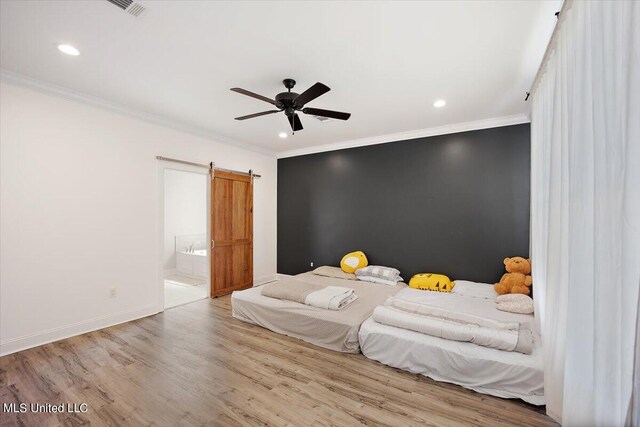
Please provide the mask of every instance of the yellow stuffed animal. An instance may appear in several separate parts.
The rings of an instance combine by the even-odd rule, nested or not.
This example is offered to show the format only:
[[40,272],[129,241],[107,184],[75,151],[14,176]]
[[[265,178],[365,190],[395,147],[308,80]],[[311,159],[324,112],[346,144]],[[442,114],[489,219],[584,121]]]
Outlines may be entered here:
[[356,251],[347,254],[343,257],[340,264],[341,268],[345,273],[349,273],[353,274],[357,270],[364,267],[368,266],[368,261],[365,255],[362,251]]
[[408,284],[412,288],[443,292],[451,292],[451,291],[455,285],[446,275],[429,273],[421,273],[413,276]]
[[494,284],[495,292],[501,295],[508,294],[522,294],[529,295],[532,283],[531,270],[531,263],[530,259],[525,259],[521,257],[515,257],[511,258],[505,258],[503,262],[507,272],[501,278],[499,283]]

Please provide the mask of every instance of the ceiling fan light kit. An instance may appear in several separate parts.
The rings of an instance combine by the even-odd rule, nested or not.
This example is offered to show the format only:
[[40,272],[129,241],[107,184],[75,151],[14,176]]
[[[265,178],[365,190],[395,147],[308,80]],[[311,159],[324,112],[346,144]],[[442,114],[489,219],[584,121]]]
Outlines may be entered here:
[[303,128],[298,112],[305,114],[342,120],[348,120],[351,114],[343,112],[307,107],[305,105],[329,91],[329,87],[319,82],[315,84],[301,94],[291,91],[297,82],[292,79],[288,78],[283,80],[283,84],[288,91],[277,94],[274,100],[241,88],[231,88],[232,91],[264,101],[274,105],[276,109],[234,118],[237,120],[244,120],[275,113],[284,112],[288,120],[293,132],[304,129]]

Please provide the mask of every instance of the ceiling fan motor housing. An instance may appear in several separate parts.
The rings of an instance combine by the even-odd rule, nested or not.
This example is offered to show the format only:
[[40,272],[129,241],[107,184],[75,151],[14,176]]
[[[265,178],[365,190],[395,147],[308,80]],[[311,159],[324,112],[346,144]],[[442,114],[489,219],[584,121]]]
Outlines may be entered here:
[[280,109],[286,109],[293,108],[294,101],[298,96],[298,94],[294,92],[282,92],[275,96],[276,107]]

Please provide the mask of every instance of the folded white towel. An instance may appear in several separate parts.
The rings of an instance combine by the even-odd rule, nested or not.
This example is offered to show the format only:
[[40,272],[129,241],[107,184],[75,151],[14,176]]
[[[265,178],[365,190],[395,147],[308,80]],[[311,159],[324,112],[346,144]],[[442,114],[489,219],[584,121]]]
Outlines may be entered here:
[[355,300],[354,290],[346,287],[328,286],[320,290],[312,292],[305,297],[305,304],[315,307],[333,310],[339,310]]

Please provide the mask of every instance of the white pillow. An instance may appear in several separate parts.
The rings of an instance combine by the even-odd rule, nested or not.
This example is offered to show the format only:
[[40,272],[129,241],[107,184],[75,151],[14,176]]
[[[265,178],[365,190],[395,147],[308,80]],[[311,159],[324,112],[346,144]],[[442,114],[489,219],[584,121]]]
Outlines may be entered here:
[[534,312],[534,304],[532,298],[527,295],[521,294],[507,294],[505,295],[501,295],[496,298],[497,308],[498,310],[515,313],[524,314],[530,314]]
[[364,281],[381,284],[389,286],[394,286],[398,283],[402,282],[402,278],[400,277],[397,279],[391,279],[393,280],[378,278],[380,277],[370,276],[364,276],[360,275],[356,277],[359,280]]
[[402,280],[402,277],[400,277],[400,271],[396,268],[390,267],[386,267],[382,265],[368,265],[368,266],[360,268],[356,270],[356,275],[359,279],[363,276],[374,277],[388,281],[393,281],[398,282]]
[[486,299],[494,299],[499,295],[494,291],[493,285],[484,283],[474,282],[462,280],[454,280],[454,287],[451,292],[462,296],[472,297]]

